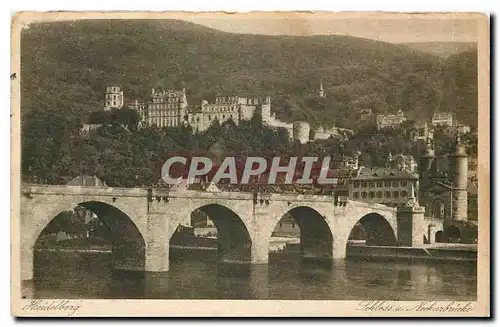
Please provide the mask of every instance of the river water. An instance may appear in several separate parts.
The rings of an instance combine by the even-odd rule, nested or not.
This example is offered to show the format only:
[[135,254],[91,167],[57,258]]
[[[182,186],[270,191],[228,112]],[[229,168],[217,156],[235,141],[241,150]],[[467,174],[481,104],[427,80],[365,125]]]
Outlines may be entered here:
[[149,273],[117,272],[111,268],[111,258],[109,253],[61,253],[36,250],[34,278],[29,297],[40,298],[68,298],[91,299],[119,298],[126,299],[152,298],[161,299],[239,299],[328,300],[445,300],[472,301],[476,299],[477,271],[475,264],[463,263],[386,262],[343,260],[323,263],[302,261],[297,257],[286,257],[270,256],[269,264],[265,265],[238,266],[218,263],[214,255],[186,256],[181,253],[171,260],[170,271],[165,273]]

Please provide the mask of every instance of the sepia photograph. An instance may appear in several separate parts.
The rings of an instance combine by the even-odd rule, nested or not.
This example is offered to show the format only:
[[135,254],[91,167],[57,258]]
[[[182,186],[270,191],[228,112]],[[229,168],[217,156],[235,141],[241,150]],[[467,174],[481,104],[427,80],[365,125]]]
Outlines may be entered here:
[[490,193],[489,17],[479,13],[376,13],[264,12],[241,13],[149,12],[21,12],[12,17],[11,124],[12,149],[11,170],[12,314],[16,316],[256,316],[488,316],[490,311]]

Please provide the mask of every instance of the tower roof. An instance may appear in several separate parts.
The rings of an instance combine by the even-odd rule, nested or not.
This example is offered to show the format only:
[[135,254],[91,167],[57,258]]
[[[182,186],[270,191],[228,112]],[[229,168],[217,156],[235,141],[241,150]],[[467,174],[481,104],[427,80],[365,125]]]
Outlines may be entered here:
[[455,153],[454,153],[450,156],[467,156],[467,154],[465,146],[461,140],[460,136],[458,135],[457,135],[455,143]]
[[433,157],[435,156],[434,147],[433,149],[432,139],[428,138],[427,137],[426,142],[424,152],[422,156],[423,157]]

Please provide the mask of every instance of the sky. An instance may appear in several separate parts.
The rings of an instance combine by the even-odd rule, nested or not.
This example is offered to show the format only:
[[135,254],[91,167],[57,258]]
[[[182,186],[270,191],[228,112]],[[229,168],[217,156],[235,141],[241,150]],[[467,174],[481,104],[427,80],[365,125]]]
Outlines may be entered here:
[[315,14],[305,13],[289,13],[285,14],[281,13],[260,14],[256,13],[246,14],[196,14],[180,16],[181,19],[227,32],[238,33],[275,35],[329,35],[333,34],[354,36],[393,43],[442,41],[473,42],[477,41],[477,15],[473,18],[464,14],[457,14],[450,16],[442,14],[438,17],[429,15],[423,16],[416,14],[406,14],[399,16],[381,16],[373,17],[369,13],[360,17],[359,14]]
[[397,13],[364,13],[302,12],[254,12],[246,13],[202,12],[119,12],[109,13],[85,12],[76,14],[68,12],[52,12],[50,13],[32,13],[23,19],[23,28],[29,26],[30,21],[53,21],[75,19],[142,19],[146,18],[155,19],[178,19],[233,33],[275,35],[298,35],[302,36],[321,35],[345,35],[393,43],[426,42],[478,42],[479,20],[486,16],[476,13],[439,13],[435,14]]

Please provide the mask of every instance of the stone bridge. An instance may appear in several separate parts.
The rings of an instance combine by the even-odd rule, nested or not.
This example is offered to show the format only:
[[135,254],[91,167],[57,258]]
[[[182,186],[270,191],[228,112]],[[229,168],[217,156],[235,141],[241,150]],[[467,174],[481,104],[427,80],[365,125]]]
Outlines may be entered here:
[[169,242],[178,225],[189,222],[192,212],[197,209],[206,213],[217,227],[219,243],[218,250],[220,260],[256,263],[267,263],[270,237],[280,219],[288,213],[295,219],[301,230],[301,256],[308,258],[332,259],[345,257],[348,238],[355,225],[359,222],[364,226],[371,244],[415,246],[423,243],[423,235],[428,235],[428,225],[424,220],[423,208],[405,207],[396,209],[382,205],[350,201],[338,203],[333,195],[269,194],[257,193],[232,192],[153,189],[42,185],[24,185],[21,190],[20,216],[21,224],[21,280],[33,279],[33,250],[38,237],[47,225],[60,213],[81,206],[93,212],[110,227],[113,236],[112,245],[113,259],[115,266],[120,268],[150,271],[169,271]]

